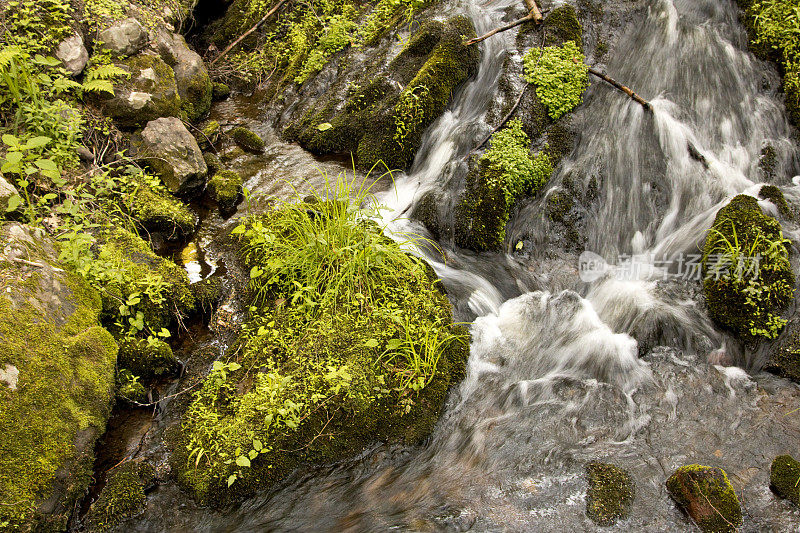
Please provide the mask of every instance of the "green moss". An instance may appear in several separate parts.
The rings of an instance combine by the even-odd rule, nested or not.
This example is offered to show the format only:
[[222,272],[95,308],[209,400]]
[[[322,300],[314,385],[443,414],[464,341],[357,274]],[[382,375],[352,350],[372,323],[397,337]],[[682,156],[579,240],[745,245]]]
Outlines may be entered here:
[[772,145],[766,145],[761,151],[759,159],[759,168],[763,174],[764,181],[771,182],[775,180],[775,168],[777,161],[777,153]]
[[219,122],[215,120],[210,120],[198,131],[194,133],[196,139],[201,150],[206,151],[214,148],[221,136],[221,126]]
[[773,185],[763,185],[758,194],[759,198],[766,199],[773,203],[778,209],[781,215],[787,218],[792,218],[792,212],[781,190],[777,187]]
[[564,191],[555,191],[547,196],[547,214],[550,219],[557,222],[565,222],[567,216],[574,204],[574,198],[569,194]]
[[788,499],[796,505],[800,506],[800,463],[792,457],[788,455],[782,455],[776,457],[772,462],[770,474],[770,486],[780,497]]
[[480,159],[476,168],[468,178],[466,190],[456,210],[456,243],[478,251],[500,249],[505,239],[505,227],[517,198],[524,194],[536,193],[550,177],[553,167],[548,155],[543,152],[532,158],[529,152],[530,139],[522,130],[522,123],[516,118],[508,123],[507,127],[495,133],[492,137],[490,147]]
[[709,533],[716,533],[735,532],[742,523],[742,511],[735,491],[729,481],[725,472],[721,469],[694,464],[679,468],[666,482],[666,487],[670,495],[692,518],[702,531]]
[[227,133],[241,149],[255,153],[259,153],[263,152],[265,145],[264,141],[255,133],[245,127],[237,126]]
[[765,370],[769,371],[800,383],[800,328],[797,321],[793,320],[788,324],[786,334],[782,336],[778,344],[772,347],[769,353],[769,358],[765,366]]
[[[91,480],[94,441],[103,432],[113,397],[114,367],[118,349],[111,335],[97,324],[101,299],[78,275],[24,267],[3,262],[0,266],[5,285],[12,290],[0,292],[0,369],[12,364],[19,372],[16,391],[0,383],[0,472],[0,523],[8,522],[11,529],[46,528],[63,531],[75,503],[83,495]],[[56,264],[50,254],[34,245],[27,246],[29,259]]]
[[746,342],[755,343],[760,338],[774,339],[787,322],[779,315],[793,299],[795,277],[788,259],[788,241],[784,240],[779,221],[763,214],[755,198],[740,194],[718,212],[705,243],[703,261],[704,282],[703,287],[710,317],[721,325],[730,329]]
[[212,99],[215,101],[219,101],[227,99],[231,95],[231,90],[229,86],[223,83],[217,82],[212,82]]
[[134,462],[127,462],[115,469],[110,475],[98,498],[92,505],[86,519],[92,531],[108,531],[125,520],[133,517],[143,511],[146,505],[146,496],[144,490],[144,483],[139,472],[139,464]]
[[628,472],[612,464],[592,463],[587,466],[586,474],[588,485],[586,503],[586,513],[594,522],[601,526],[610,526],[629,515],[635,495],[635,488],[633,480]]
[[121,369],[118,374],[117,379],[118,382],[117,393],[118,398],[124,402],[131,402],[139,404],[146,404],[148,401],[148,391],[141,382],[140,378],[126,369]]
[[[417,442],[432,430],[451,384],[461,377],[468,352],[465,329],[453,325],[449,302],[436,288],[423,262],[404,254],[397,244],[379,233],[373,224],[358,224],[352,205],[345,202],[298,203],[282,206],[241,226],[244,259],[251,270],[252,311],[236,344],[226,358],[217,362],[183,417],[182,432],[173,454],[174,468],[180,482],[205,503],[224,505],[280,480],[299,464],[328,462],[352,456],[371,443],[383,440]],[[418,373],[407,355],[412,347],[433,366],[426,366],[427,373]],[[344,281],[355,279],[361,280],[357,288]],[[363,261],[365,254],[383,262]]]
[[597,59],[602,59],[609,50],[609,46],[606,41],[602,40],[598,40],[596,46],[595,51],[595,55]]
[[220,159],[216,154],[208,152],[203,153],[203,158],[207,166],[208,170],[208,175],[214,176],[213,175],[218,172],[222,169],[222,163]]
[[142,182],[131,194],[124,198],[131,216],[136,219],[147,232],[157,232],[163,235],[167,240],[184,239],[193,233],[198,220],[197,216],[189,207],[165,190],[158,190]]
[[544,20],[543,23],[545,38],[545,46],[559,45],[568,41],[573,41],[582,50],[582,26],[577,18],[577,14],[573,6],[568,4],[552,10]]
[[191,288],[194,294],[198,309],[199,311],[209,312],[214,309],[221,299],[223,295],[223,291],[222,280],[217,277],[210,277],[192,284]]
[[180,87],[181,103],[181,110],[186,113],[187,119],[192,122],[197,121],[208,113],[210,109],[212,100],[212,82],[206,69],[199,69],[192,77],[185,86]]
[[234,171],[226,170],[222,170],[217,173],[209,180],[208,187],[212,198],[217,202],[221,212],[227,213],[233,210],[241,194],[243,181],[240,175]]
[[156,339],[134,339],[128,338],[120,341],[118,361],[119,367],[127,369],[141,378],[151,378],[173,374],[179,369],[179,364],[171,348],[166,342]]

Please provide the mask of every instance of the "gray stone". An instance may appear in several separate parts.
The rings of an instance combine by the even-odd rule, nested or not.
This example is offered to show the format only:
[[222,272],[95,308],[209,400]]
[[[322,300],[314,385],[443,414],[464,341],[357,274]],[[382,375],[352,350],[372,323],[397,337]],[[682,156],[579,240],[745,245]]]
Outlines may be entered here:
[[16,188],[4,178],[2,174],[0,174],[0,214],[5,213],[7,210],[9,204],[9,200],[14,196],[19,194]]
[[182,106],[191,121],[199,119],[209,111],[212,98],[212,83],[206,67],[200,55],[190,49],[181,35],[161,30],[157,34],[154,44],[154,49],[167,64],[173,68],[178,91],[182,101]]
[[207,173],[207,167],[200,149],[195,139],[178,118],[161,118],[149,122],[141,133],[139,154],[156,172],[172,194],[184,194],[202,186]]
[[139,21],[132,17],[121,21],[106,29],[100,32],[98,36],[98,41],[102,42],[101,47],[109,50],[121,56],[126,56],[134,54],[143,49],[149,43],[149,38],[148,33]]
[[12,391],[16,391],[19,375],[19,371],[17,367],[13,365],[6,364],[4,368],[0,370],[0,382],[5,384]]
[[78,34],[74,35],[64,40],[59,44],[55,54],[58,59],[61,60],[65,68],[70,75],[75,76],[79,75],[83,70],[88,62],[89,56],[88,52],[84,44],[83,38]]

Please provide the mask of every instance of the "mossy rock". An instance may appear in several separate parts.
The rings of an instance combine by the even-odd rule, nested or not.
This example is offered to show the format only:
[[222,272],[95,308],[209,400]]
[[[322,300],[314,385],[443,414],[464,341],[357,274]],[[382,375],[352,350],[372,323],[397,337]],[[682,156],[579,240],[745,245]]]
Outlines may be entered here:
[[146,500],[145,489],[151,478],[153,469],[147,464],[129,461],[118,467],[109,474],[106,484],[101,491],[96,501],[92,504],[86,517],[86,521],[92,531],[108,531],[126,520],[135,517],[146,509]]
[[127,369],[137,376],[145,379],[170,375],[176,373],[181,366],[168,343],[158,339],[148,339],[127,338],[119,341],[119,350],[118,363],[119,367]]
[[567,41],[574,41],[582,51],[583,48],[582,43],[583,27],[578,19],[576,9],[571,5],[567,4],[552,10],[544,19],[543,24],[545,36],[545,46],[557,46],[562,44]]
[[793,317],[787,325],[784,333],[779,340],[771,349],[769,353],[769,358],[765,366],[765,370],[800,383],[800,317]]
[[283,134],[315,153],[354,153],[360,168],[367,170],[378,164],[380,168],[403,169],[410,165],[421,143],[423,133],[445,110],[458,86],[476,71],[479,55],[477,47],[465,47],[462,42],[476,33],[470,21],[463,17],[455,17],[445,22],[427,21],[417,30],[401,53],[392,61],[384,75],[374,77],[347,99],[343,107],[332,98],[316,105],[297,121],[286,128]]
[[221,126],[219,122],[215,120],[210,120],[198,131],[193,132],[195,137],[201,150],[205,151],[213,149],[219,140],[221,135]]
[[505,237],[505,226],[509,219],[509,208],[499,175],[503,172],[499,169],[490,169],[487,162],[479,162],[468,175],[466,190],[456,209],[455,226],[456,243],[460,246],[478,251],[496,251],[502,248]]
[[[786,321],[779,316],[793,300],[795,279],[788,257],[788,241],[783,240],[780,222],[762,213],[755,198],[745,195],[738,195],[719,211],[706,239],[702,264],[704,276],[703,288],[708,306],[709,316],[720,325],[731,330],[747,344],[754,345],[761,339],[776,338]],[[759,255],[759,260],[750,259]]]
[[130,78],[115,82],[115,96],[102,102],[103,112],[112,117],[120,127],[127,128],[142,127],[149,122],[158,118],[180,116],[181,104],[173,70],[159,56],[140,54],[121,61],[118,66],[130,73]]
[[213,153],[209,152],[203,153],[203,158],[207,166],[208,170],[208,175],[212,176],[223,168],[222,163],[219,156]]
[[784,218],[792,218],[792,211],[781,190],[777,187],[773,185],[763,185],[758,194],[759,198],[766,199],[773,203],[777,207],[779,212]]
[[612,464],[598,463],[587,464],[586,475],[588,485],[586,501],[586,513],[594,522],[601,526],[611,526],[619,520],[627,518],[630,513],[635,496],[635,486],[632,478],[628,472]]
[[212,82],[212,101],[219,101],[227,99],[230,95],[231,91],[230,87],[226,84],[219,82]]
[[217,202],[220,210],[223,214],[232,212],[241,196],[243,180],[239,174],[233,171],[227,170],[221,170],[212,177],[208,184],[208,188],[212,198]]
[[737,495],[726,474],[722,469],[695,464],[681,467],[667,479],[666,487],[670,495],[676,502],[694,521],[702,531],[709,533],[734,533],[742,524],[742,511]]
[[238,125],[227,133],[240,148],[246,151],[254,153],[262,153],[265,147],[265,143],[261,137],[247,128]]
[[121,369],[118,376],[117,398],[123,402],[143,405],[148,403],[148,391],[138,377],[125,369]]
[[3,224],[0,234],[6,245],[21,251],[27,259],[46,265],[42,268],[0,261],[0,272],[9,290],[0,292],[0,429],[3,437],[0,441],[0,520],[12,531],[64,531],[77,501],[82,498],[92,479],[95,440],[104,432],[113,399],[117,346],[112,336],[98,324],[102,304],[99,294],[57,260],[58,254],[49,240],[35,230],[18,224]]
[[781,497],[789,500],[800,507],[800,463],[789,455],[780,455],[773,460],[770,473],[770,487]]
[[143,183],[136,188],[135,192],[124,199],[132,217],[149,233],[158,233],[168,240],[181,240],[191,236],[199,219],[193,210],[174,196],[166,191],[156,189]]
[[[320,289],[297,282],[297,266],[289,255],[271,251],[272,235],[283,235],[280,243],[300,251],[310,250],[315,235],[282,230],[293,217],[308,217],[307,222],[321,225],[350,210],[336,202],[317,202],[277,208],[245,223],[242,244],[245,266],[255,278],[249,315],[241,335],[222,360],[217,361],[184,415],[181,430],[173,443],[172,466],[179,483],[205,504],[225,506],[276,483],[301,464],[319,465],[351,457],[378,441],[417,443],[433,430],[450,387],[462,378],[469,350],[467,330],[452,323],[451,307],[422,262],[403,253],[394,242],[377,232],[374,224],[352,224],[358,246],[385,250],[388,268],[372,267],[361,276],[365,287],[381,287],[362,300],[370,309],[335,299],[317,300]],[[438,357],[425,385],[412,390],[403,385],[407,362],[398,355],[380,362],[400,346],[399,328],[410,327],[423,338],[448,340],[435,349]],[[284,263],[291,275],[276,275],[272,271]],[[306,297],[319,302],[306,308]],[[311,280],[324,278],[322,271]]]
[[199,312],[209,313],[215,308],[222,298],[223,294],[223,286],[221,278],[213,276],[192,284],[191,288],[195,297],[197,308]]
[[145,322],[151,330],[158,331],[162,328],[168,328],[194,311],[196,304],[186,271],[170,260],[157,256],[147,242],[137,235],[121,228],[105,229],[98,237],[100,244],[100,254],[122,272],[122,280],[109,280],[104,288],[103,301],[104,317],[112,323],[117,321],[119,303],[127,301],[130,295],[142,291],[139,280],[152,279],[163,285],[160,302],[144,297],[135,310],[143,312]]

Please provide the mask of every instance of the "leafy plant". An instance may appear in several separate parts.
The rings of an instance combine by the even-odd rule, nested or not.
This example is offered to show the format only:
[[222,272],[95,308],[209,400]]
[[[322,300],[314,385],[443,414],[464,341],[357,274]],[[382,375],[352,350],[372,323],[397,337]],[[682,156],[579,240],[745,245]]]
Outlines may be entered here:
[[561,47],[553,46],[546,47],[542,50],[532,48],[523,57],[525,80],[536,85],[536,94],[548,110],[549,115],[554,121],[573,109],[581,103],[583,93],[588,86],[588,68],[584,62],[584,56],[574,41],[567,41]]

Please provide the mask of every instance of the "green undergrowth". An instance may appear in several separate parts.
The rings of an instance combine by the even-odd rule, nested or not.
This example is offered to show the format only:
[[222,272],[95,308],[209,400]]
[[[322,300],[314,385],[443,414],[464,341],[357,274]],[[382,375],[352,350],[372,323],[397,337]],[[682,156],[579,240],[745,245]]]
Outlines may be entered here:
[[359,205],[371,197],[367,188],[355,188],[342,177],[313,200],[284,203],[260,216],[249,218],[233,231],[240,241],[243,259],[250,270],[252,299],[248,318],[234,350],[213,364],[211,372],[183,416],[182,435],[175,454],[179,480],[205,503],[225,504],[280,479],[301,463],[323,463],[353,455],[369,443],[389,439],[415,443],[433,428],[449,386],[460,377],[468,350],[467,332],[453,323],[449,302],[437,289],[429,266],[405,252],[402,245],[384,236]]
[[584,63],[585,59],[578,45],[573,41],[567,41],[561,46],[549,46],[542,49],[533,48],[528,51],[523,58],[524,66],[524,77],[527,82],[536,85],[536,93],[543,104],[547,107],[549,115],[554,121],[573,109],[581,103],[583,93],[588,86],[588,66]]
[[517,198],[524,194],[534,194],[548,181],[554,166],[545,150],[534,157],[530,156],[530,141],[520,120],[514,118],[501,130],[492,135],[489,149],[479,158],[476,168],[468,179],[467,188],[456,212],[458,245],[481,251],[486,250],[500,250],[505,238],[505,227]]
[[776,338],[787,322],[781,315],[793,299],[795,279],[788,257],[790,244],[783,236],[780,223],[762,212],[755,198],[740,194],[719,211],[706,239],[702,263],[704,275],[703,286],[711,318],[721,325],[731,330],[747,343]]

